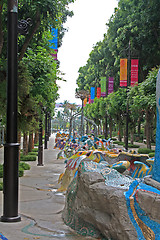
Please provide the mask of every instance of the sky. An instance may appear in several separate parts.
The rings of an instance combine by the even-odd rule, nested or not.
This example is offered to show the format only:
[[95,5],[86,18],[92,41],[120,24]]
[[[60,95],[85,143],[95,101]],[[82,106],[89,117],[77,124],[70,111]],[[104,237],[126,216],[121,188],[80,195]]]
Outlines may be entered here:
[[94,45],[98,42],[103,40],[103,36],[107,31],[106,23],[107,23],[114,12],[114,8],[118,5],[118,0],[77,0],[69,5],[69,9],[74,11],[74,16],[68,19],[64,26],[68,31],[64,34],[62,46],[58,50],[58,59],[60,62],[60,71],[66,74],[62,77],[68,82],[61,81],[57,81],[58,86],[60,86],[59,93],[60,97],[57,101],[57,103],[63,102],[67,100],[71,103],[81,104],[81,100],[76,98],[75,97],[75,90],[78,86],[76,85],[76,81],[78,77],[78,71],[80,67],[86,65],[89,55],[92,50]]

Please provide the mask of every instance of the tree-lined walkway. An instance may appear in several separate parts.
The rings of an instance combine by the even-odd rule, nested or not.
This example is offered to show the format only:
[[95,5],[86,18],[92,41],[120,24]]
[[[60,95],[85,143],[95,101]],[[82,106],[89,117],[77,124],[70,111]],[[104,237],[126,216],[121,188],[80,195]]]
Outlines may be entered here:
[[[22,221],[17,223],[4,223],[0,222],[0,231],[8,240],[39,239],[43,240],[56,239],[69,239],[73,240],[92,239],[90,238],[86,238],[78,235],[74,232],[67,226],[63,222],[62,217],[62,211],[64,207],[65,195],[60,193],[56,193],[56,189],[59,187],[57,181],[59,177],[59,174],[63,172],[65,167],[64,160],[56,160],[56,156],[59,150],[53,149],[54,141],[54,135],[52,135],[50,139],[48,149],[44,150],[44,166],[37,166],[37,162],[30,162],[31,169],[25,172],[24,176],[20,178],[20,188],[19,193],[20,197],[19,210],[20,216],[21,214]],[[0,192],[0,208],[1,216],[3,211],[2,204],[3,194],[4,193]],[[0,162],[3,163],[3,147],[0,150]]]

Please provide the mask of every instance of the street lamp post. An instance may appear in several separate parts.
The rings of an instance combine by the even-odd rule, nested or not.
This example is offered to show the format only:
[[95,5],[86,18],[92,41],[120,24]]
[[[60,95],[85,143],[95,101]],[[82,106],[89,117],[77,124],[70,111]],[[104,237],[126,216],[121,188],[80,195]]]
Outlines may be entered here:
[[75,98],[80,98],[82,101],[81,116],[81,136],[85,135],[84,134],[84,114],[83,109],[84,111],[83,106],[84,108],[84,102],[83,102],[85,98],[89,97],[89,92],[85,90],[81,90],[77,91],[75,95],[77,97]]
[[43,129],[42,124],[42,120],[40,117],[39,124],[39,140],[38,155],[38,162],[37,166],[43,166],[43,148],[42,135]]
[[21,217],[18,214],[18,182],[19,178],[18,173],[18,167],[19,145],[17,142],[17,77],[18,73],[17,66],[18,66],[17,61],[17,35],[18,29],[17,25],[18,21],[18,0],[8,0],[8,35],[7,56],[8,60],[7,79],[7,115],[6,140],[6,144],[4,144],[4,165],[3,186],[4,200],[3,211],[3,215],[1,218],[1,222],[16,222],[21,221]]
[[131,46],[130,45],[130,41],[129,41],[128,56],[128,62],[127,69],[128,67],[127,72],[128,72],[127,77],[127,86],[126,91],[127,99],[126,114],[126,129],[125,134],[126,132],[125,137],[125,148],[128,152],[128,131],[129,115],[129,110],[128,95],[128,87],[130,83],[130,63],[131,55],[130,50]]
[[47,146],[48,135],[47,124],[47,111],[45,111],[45,145],[44,149],[45,149],[49,148]]

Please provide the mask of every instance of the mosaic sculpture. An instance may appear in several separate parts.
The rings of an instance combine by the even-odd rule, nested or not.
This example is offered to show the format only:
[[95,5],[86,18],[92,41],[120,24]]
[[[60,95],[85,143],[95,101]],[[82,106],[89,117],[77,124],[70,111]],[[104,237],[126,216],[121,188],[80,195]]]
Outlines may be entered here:
[[[158,210],[160,206],[159,202],[160,196],[160,69],[159,71],[157,81],[156,97],[157,105],[157,122],[155,158],[148,159],[147,155],[139,155],[135,153],[119,153],[118,151],[103,149],[106,151],[101,151],[104,146],[106,146],[103,141],[97,138],[94,142],[94,146],[97,145],[98,151],[86,151],[85,154],[77,153],[84,157],[77,156],[72,157],[66,161],[66,173],[62,174],[62,179],[72,172],[72,177],[66,186],[66,201],[65,208],[63,212],[63,216],[64,222],[81,235],[94,237],[99,239],[134,240],[160,240],[160,218]],[[83,142],[87,148],[89,144],[93,145],[93,141],[89,140],[87,145],[85,142],[88,138],[84,137]],[[133,177],[126,175],[121,174],[128,169],[128,173]],[[110,163],[110,158],[117,162]]]
[[153,168],[153,179],[159,182],[160,182],[160,70],[159,68],[158,77],[157,75],[156,92],[156,102],[157,114],[157,118],[156,135],[156,145],[155,156],[155,160]]
[[4,240],[8,240],[4,235],[0,233],[0,239]]

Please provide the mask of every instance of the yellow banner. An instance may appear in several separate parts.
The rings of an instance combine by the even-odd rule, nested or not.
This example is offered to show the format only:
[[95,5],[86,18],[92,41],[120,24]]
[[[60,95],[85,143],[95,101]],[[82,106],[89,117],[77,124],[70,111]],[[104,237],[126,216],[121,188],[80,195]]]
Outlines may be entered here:
[[87,104],[87,98],[85,98],[83,102],[84,106]]
[[127,59],[120,59],[120,86],[122,86],[126,87],[127,85]]

